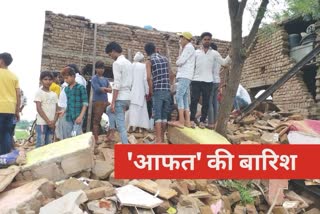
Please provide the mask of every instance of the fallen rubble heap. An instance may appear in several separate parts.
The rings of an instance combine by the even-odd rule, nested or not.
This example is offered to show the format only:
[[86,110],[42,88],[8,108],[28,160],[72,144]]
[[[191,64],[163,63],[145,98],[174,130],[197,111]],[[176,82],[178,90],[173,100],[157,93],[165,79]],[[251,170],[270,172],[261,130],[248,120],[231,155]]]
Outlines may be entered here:
[[[0,186],[2,191],[0,195],[0,207],[1,213],[41,213],[45,214],[68,213],[114,214],[119,213],[129,214],[134,213],[164,213],[173,214],[177,213],[190,214],[234,213],[239,214],[250,213],[268,213],[269,209],[274,213],[301,213],[311,207],[309,212],[320,211],[313,205],[317,202],[298,196],[295,192],[287,190],[283,191],[276,197],[275,195],[279,188],[288,189],[288,180],[197,180],[136,180],[114,179],[114,155],[113,144],[104,142],[93,146],[92,134],[88,133],[77,137],[29,151],[26,155],[26,164],[22,166],[12,166],[0,170]],[[153,135],[149,133],[132,133],[132,140],[142,143],[147,140],[152,140]],[[255,122],[250,122],[250,127],[254,126]],[[102,142],[105,136],[100,136]],[[249,127],[245,123],[243,127]],[[30,149],[26,147],[26,152]]]

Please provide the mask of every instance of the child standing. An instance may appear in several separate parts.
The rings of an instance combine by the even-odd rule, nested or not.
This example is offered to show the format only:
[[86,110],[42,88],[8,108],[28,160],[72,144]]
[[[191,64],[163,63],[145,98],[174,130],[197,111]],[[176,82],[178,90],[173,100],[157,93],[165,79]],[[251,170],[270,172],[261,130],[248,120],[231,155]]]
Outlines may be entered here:
[[37,112],[38,112],[37,116],[36,129],[37,136],[36,147],[39,147],[51,143],[53,139],[54,130],[57,119],[57,112],[58,106],[57,108],[58,99],[57,94],[49,90],[50,86],[53,81],[53,76],[51,72],[45,71],[41,72],[40,79],[42,86],[37,92],[35,98],[34,102],[36,103]]
[[[65,89],[65,93],[67,98],[66,119],[66,125],[65,130],[69,135],[68,137],[76,136],[82,133],[82,125],[84,118],[85,113],[88,105],[88,98],[86,90],[84,86],[79,84],[75,81],[76,75],[75,70],[71,67],[67,67],[62,70],[61,74],[63,75],[65,82],[69,85]],[[65,113],[62,113],[62,117],[63,115]]]
[[92,84],[93,92],[93,127],[92,131],[95,139],[96,144],[98,141],[98,137],[100,129],[100,124],[101,118],[103,114],[107,107],[108,101],[108,97],[107,93],[111,93],[112,89],[109,82],[107,78],[103,76],[105,67],[104,62],[100,61],[96,61],[95,67],[96,75],[92,77],[91,84]]

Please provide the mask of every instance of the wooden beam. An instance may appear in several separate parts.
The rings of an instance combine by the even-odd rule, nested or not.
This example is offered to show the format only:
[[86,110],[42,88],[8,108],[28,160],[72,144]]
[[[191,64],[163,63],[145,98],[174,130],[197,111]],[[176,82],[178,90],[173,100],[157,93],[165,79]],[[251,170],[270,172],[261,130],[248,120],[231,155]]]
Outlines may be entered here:
[[239,122],[247,115],[253,110],[263,101],[273,93],[277,90],[290,79],[298,73],[303,66],[304,66],[320,53],[320,45],[317,45],[313,50],[302,59],[277,81],[272,85],[254,101],[243,110],[239,118],[237,118],[236,122]]
[[[92,113],[93,105],[92,107],[93,101],[93,89],[91,85],[91,87],[89,101],[88,114],[87,123],[86,132],[89,132],[91,129],[91,123]],[[95,74],[95,70],[96,56],[96,47],[97,29],[97,24],[94,24],[94,42],[93,53],[93,57],[92,78]]]

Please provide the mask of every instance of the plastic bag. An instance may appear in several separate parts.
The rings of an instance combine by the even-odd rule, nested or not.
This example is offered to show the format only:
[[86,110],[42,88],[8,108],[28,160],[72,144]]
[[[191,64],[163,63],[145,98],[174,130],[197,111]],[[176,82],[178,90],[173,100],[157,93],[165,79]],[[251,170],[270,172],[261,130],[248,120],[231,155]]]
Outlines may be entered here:
[[17,158],[19,155],[19,150],[15,150],[11,152],[3,155],[0,155],[0,167],[11,165],[15,163]]
[[74,137],[81,134],[82,132],[82,125],[80,124],[76,124],[76,122],[73,126],[72,133],[71,131],[71,136]]

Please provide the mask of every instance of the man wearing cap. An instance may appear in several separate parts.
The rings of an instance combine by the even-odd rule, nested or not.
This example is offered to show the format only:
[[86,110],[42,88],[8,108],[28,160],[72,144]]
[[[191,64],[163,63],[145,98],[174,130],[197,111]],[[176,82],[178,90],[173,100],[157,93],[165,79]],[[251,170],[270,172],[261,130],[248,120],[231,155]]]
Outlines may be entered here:
[[192,127],[196,127],[195,126],[194,122],[197,122],[195,117],[197,110],[197,106],[201,95],[202,97],[202,104],[200,121],[199,126],[201,128],[205,128],[205,124],[204,124],[208,114],[209,102],[210,94],[212,90],[213,84],[213,77],[212,72],[214,67],[214,63],[219,63],[217,62],[224,61],[219,64],[224,65],[228,63],[228,60],[221,59],[221,55],[216,51],[213,51],[210,45],[212,38],[212,34],[208,32],[203,32],[201,36],[202,47],[195,52],[195,71],[191,85],[191,115],[190,117],[192,122]]
[[1,53],[0,56],[0,155],[10,153],[12,146],[12,138],[11,134],[13,125],[13,121],[16,117],[17,121],[19,121],[20,104],[20,90],[18,78],[9,69],[8,71],[8,66],[12,63],[13,59],[9,53]]
[[188,32],[184,32],[179,34],[180,38],[179,42],[181,47],[179,58],[176,62],[177,67],[177,71],[176,78],[178,82],[176,92],[176,100],[178,108],[179,121],[170,122],[169,125],[178,126],[176,127],[183,128],[184,126],[191,127],[190,120],[189,102],[188,101],[190,90],[190,84],[194,74],[195,58],[195,50],[191,42],[192,38],[192,34]]

